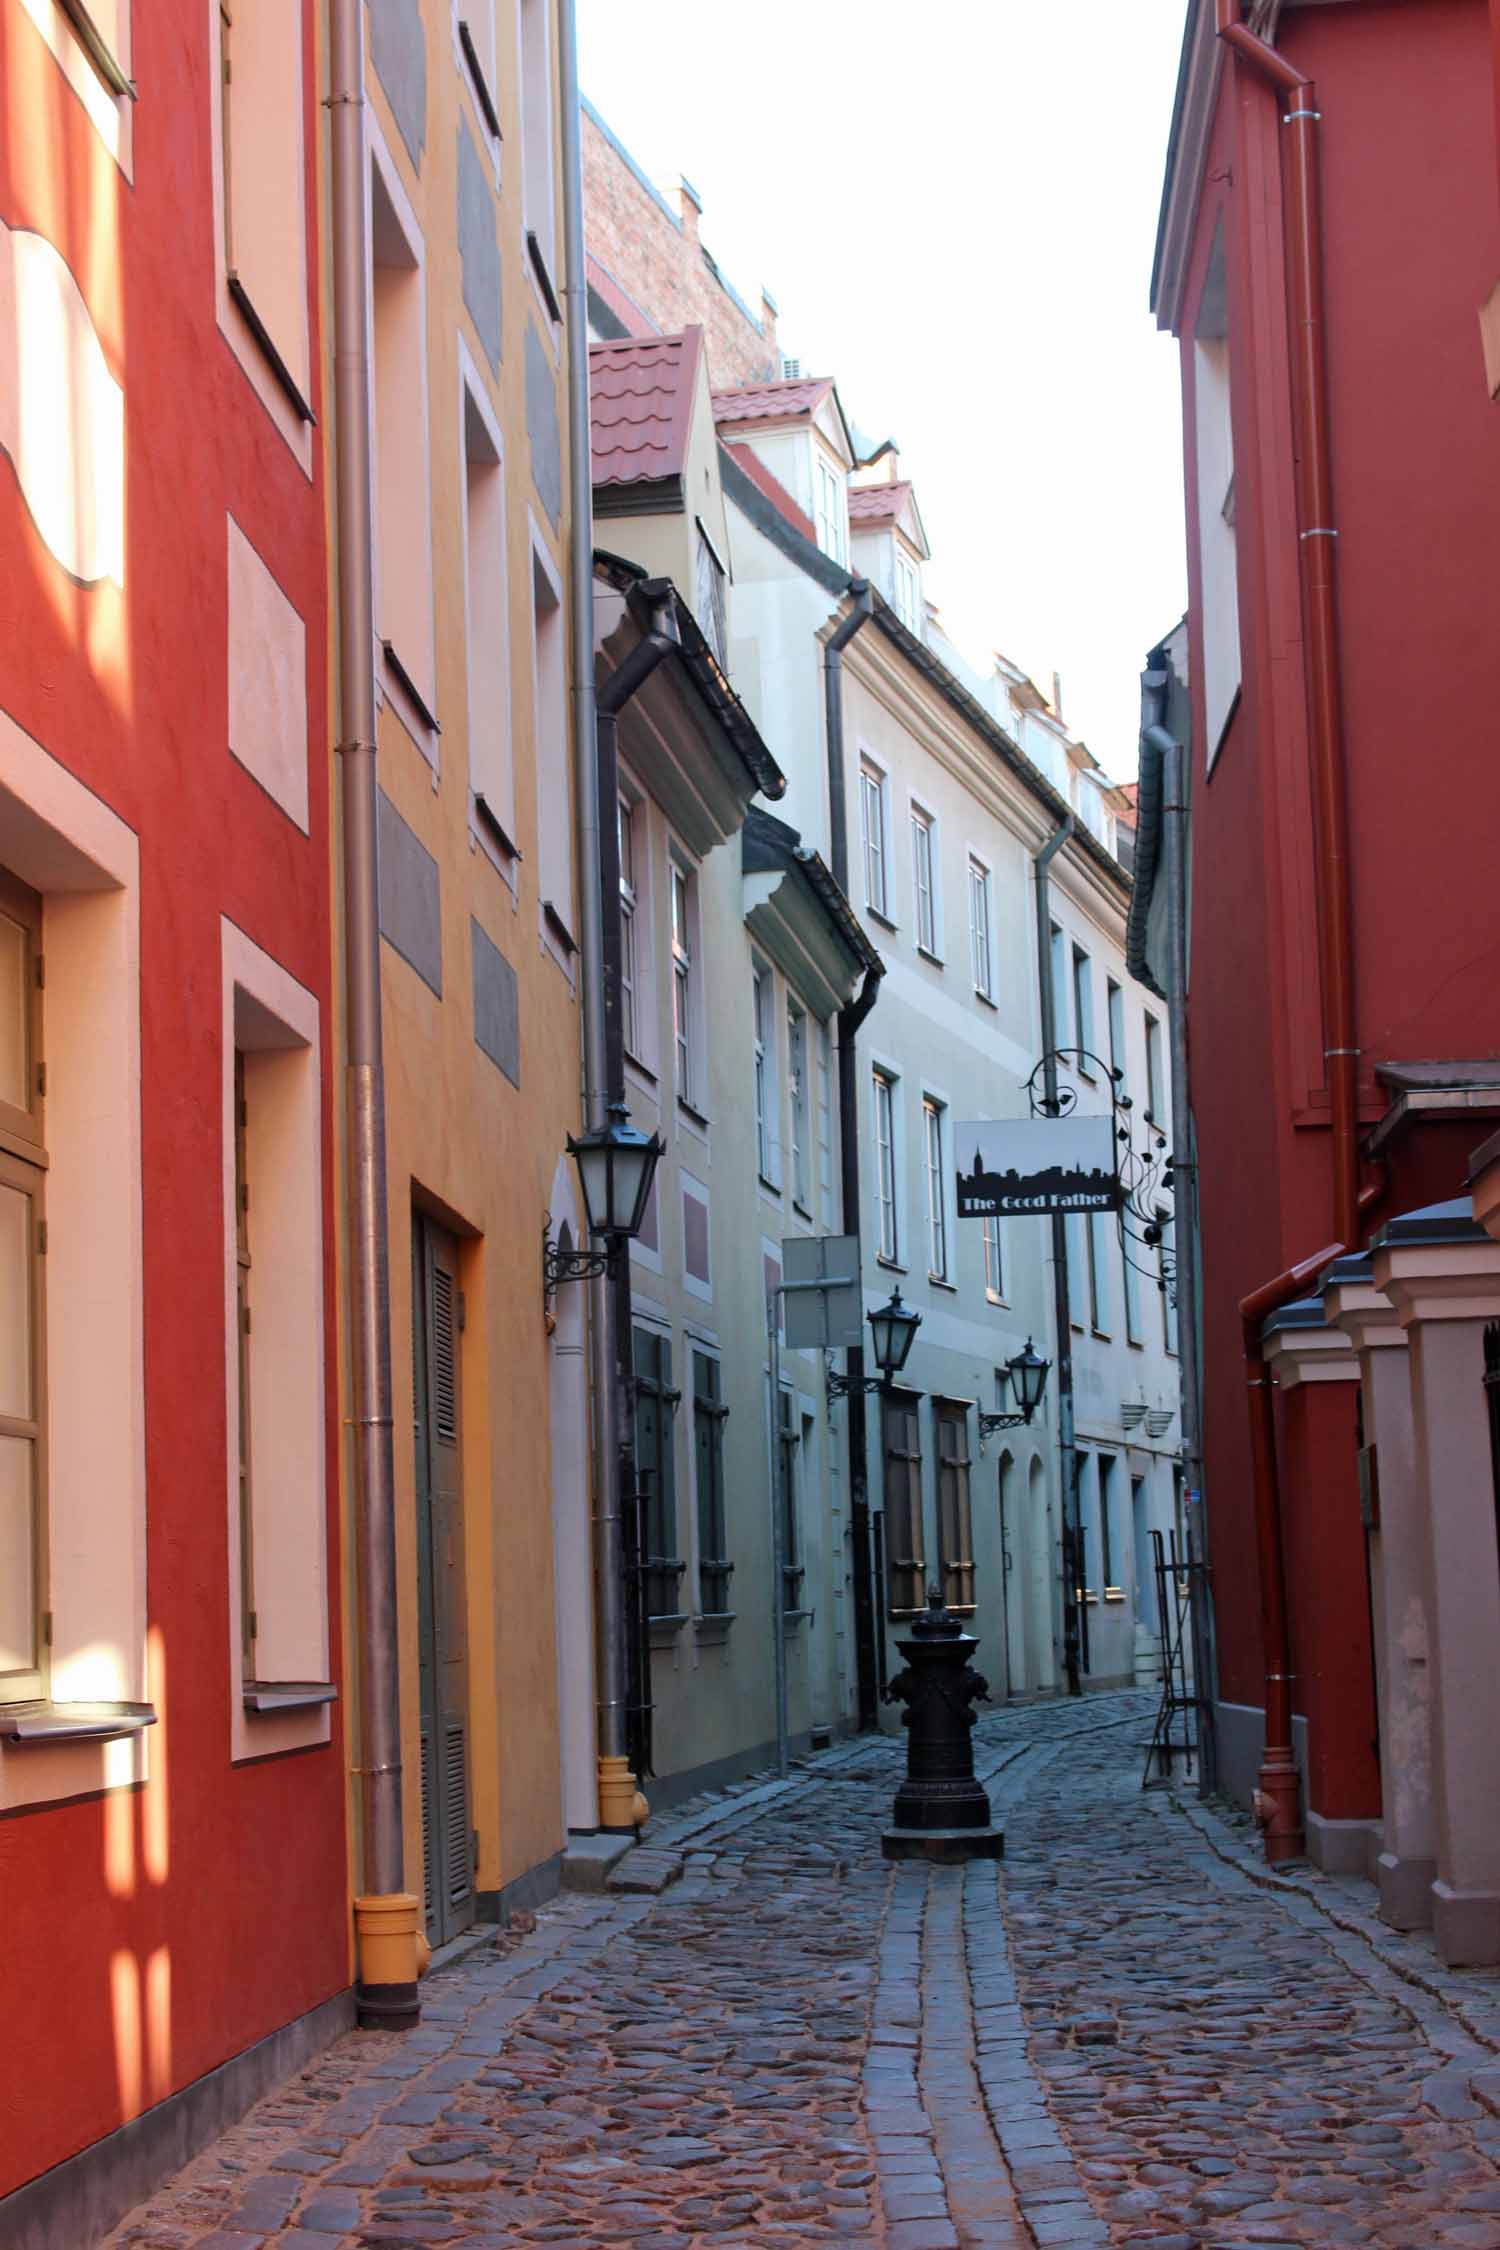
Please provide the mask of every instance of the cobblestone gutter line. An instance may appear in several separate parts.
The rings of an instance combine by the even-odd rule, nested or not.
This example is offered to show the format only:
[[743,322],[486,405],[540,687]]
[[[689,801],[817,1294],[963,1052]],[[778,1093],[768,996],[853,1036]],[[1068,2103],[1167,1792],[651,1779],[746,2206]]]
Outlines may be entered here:
[[1435,1959],[1429,1943],[1391,1928],[1360,1903],[1351,1878],[1348,1887],[1311,1869],[1271,1870],[1257,1847],[1246,1843],[1234,1825],[1211,1806],[1173,1794],[1171,1802],[1202,1837],[1216,1857],[1261,1889],[1300,1897],[1338,1929],[1360,1940],[1394,1976],[1425,1994],[1449,2011],[1483,2054],[1475,2064],[1480,2077],[1475,2089],[1490,2108],[1500,2110],[1500,2067],[1491,2066],[1490,2058],[1500,2054],[1500,1971],[1451,1972]]

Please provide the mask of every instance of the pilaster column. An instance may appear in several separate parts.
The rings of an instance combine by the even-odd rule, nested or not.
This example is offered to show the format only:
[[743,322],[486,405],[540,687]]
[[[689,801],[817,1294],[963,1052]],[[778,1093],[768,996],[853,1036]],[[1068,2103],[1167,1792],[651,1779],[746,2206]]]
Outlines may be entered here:
[[1430,1644],[1427,1545],[1416,1471],[1407,1333],[1391,1300],[1375,1287],[1370,1259],[1354,1257],[1337,1260],[1324,1281],[1326,1317],[1344,1332],[1357,1355],[1361,1377],[1365,1450],[1361,1482],[1369,1549],[1382,1782],[1382,1843],[1375,1869],[1381,1917],[1397,1929],[1426,1928],[1433,1920],[1432,1886],[1437,1875],[1435,1814],[1432,1788]]
[[1427,1554],[1432,1781],[1438,1871],[1432,1886],[1434,1936],[1439,1954],[1450,1966],[1500,1962],[1500,1729],[1495,1719],[1494,1684],[1500,1657],[1500,1558],[1483,1380],[1483,1325],[1500,1316],[1500,1248],[1474,1223],[1466,1197],[1391,1221],[1372,1245],[1373,1283],[1393,1302],[1408,1337],[1416,1490]]

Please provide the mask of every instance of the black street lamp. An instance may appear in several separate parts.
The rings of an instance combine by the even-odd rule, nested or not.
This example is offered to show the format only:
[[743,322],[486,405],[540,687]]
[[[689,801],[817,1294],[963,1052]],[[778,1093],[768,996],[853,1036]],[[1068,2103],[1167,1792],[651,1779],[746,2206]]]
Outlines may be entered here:
[[583,1250],[561,1250],[552,1243],[550,1213],[544,1220],[544,1307],[549,1314],[557,1287],[571,1279],[595,1277],[607,1271],[620,1244],[638,1235],[646,1214],[657,1165],[665,1146],[657,1134],[645,1135],[631,1123],[623,1101],[609,1104],[606,1124],[566,1141],[578,1170],[587,1233],[604,1238],[602,1246]]
[[978,1417],[981,1446],[987,1437],[1002,1430],[1029,1425],[1042,1401],[1051,1364],[1037,1353],[1029,1337],[1025,1348],[1009,1360],[999,1378],[1002,1399],[1007,1389],[1013,1388],[1017,1411],[1001,1410],[991,1413],[980,1411]]
[[871,1327],[873,1354],[878,1372],[875,1376],[856,1379],[830,1372],[827,1378],[827,1395],[830,1403],[837,1398],[889,1389],[906,1364],[917,1329],[921,1324],[922,1314],[905,1305],[897,1287],[888,1303],[867,1315]]

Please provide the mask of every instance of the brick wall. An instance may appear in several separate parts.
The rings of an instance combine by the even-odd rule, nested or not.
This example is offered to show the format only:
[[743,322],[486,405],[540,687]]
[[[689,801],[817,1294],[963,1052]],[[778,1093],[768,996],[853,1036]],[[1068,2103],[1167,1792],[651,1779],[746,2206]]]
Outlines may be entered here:
[[582,144],[587,251],[658,331],[670,334],[695,321],[704,327],[711,384],[716,388],[776,378],[780,372],[774,309],[764,298],[760,323],[747,316],[720,281],[698,235],[699,207],[688,189],[680,191],[681,219],[675,222],[645,187],[591,116],[584,111]]

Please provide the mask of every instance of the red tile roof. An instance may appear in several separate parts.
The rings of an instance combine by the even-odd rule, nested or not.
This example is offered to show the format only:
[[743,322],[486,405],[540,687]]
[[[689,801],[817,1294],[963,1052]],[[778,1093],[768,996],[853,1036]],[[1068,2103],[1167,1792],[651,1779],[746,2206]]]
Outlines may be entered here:
[[659,481],[682,474],[703,342],[702,327],[691,325],[675,336],[624,339],[592,345],[589,353],[592,473],[595,487]]
[[850,486],[848,494],[848,508],[851,521],[895,521],[912,491],[911,481],[901,480],[862,487]]
[[808,540],[816,544],[816,527],[790,493],[763,463],[748,444],[725,441],[724,449],[734,462],[779,512],[787,522]]
[[832,378],[791,379],[715,392],[712,397],[715,417],[718,423],[789,418],[813,413],[833,388]]

